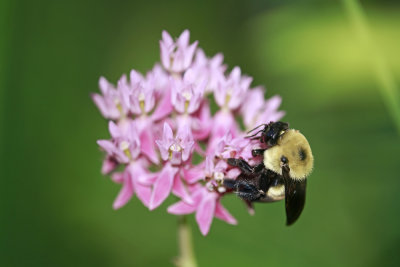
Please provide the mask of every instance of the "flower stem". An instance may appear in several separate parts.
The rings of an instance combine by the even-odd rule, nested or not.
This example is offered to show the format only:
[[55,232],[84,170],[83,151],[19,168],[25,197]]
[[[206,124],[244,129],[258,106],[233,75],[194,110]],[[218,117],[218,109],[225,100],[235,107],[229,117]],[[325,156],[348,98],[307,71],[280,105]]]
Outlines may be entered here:
[[395,80],[384,58],[377,47],[374,43],[368,25],[366,17],[358,0],[342,0],[343,3],[349,18],[350,19],[361,42],[364,47],[366,54],[370,58],[374,73],[384,101],[390,113],[400,135],[400,102],[399,91],[396,85]]
[[178,238],[179,252],[180,254],[175,262],[176,266],[179,267],[197,267],[196,259],[195,259],[193,247],[192,236],[190,227],[187,221],[187,220],[186,216],[179,216],[178,219]]

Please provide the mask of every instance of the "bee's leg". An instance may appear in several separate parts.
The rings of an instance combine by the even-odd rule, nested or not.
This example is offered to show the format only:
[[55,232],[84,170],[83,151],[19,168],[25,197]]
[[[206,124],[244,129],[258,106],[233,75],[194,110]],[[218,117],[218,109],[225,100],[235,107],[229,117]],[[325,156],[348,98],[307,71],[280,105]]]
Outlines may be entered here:
[[236,185],[237,181],[232,179],[224,179],[223,184],[227,190],[227,191],[231,191],[236,190]]
[[243,198],[243,200],[245,203],[248,211],[250,215],[254,215],[255,214],[254,205],[253,207],[253,202],[252,202],[248,200],[244,200]]
[[238,167],[243,173],[247,174],[256,173],[262,170],[264,165],[261,163],[254,166],[251,166],[244,160],[243,159],[229,158],[227,161],[228,164],[234,167]]
[[247,201],[255,201],[259,199],[264,196],[265,196],[265,192],[261,191],[263,190],[258,190],[255,186],[245,181],[241,180],[236,183],[236,191],[239,197]]
[[234,167],[238,167],[242,172],[247,173],[252,173],[253,171],[253,167],[248,164],[245,160],[241,159],[232,158],[228,158],[227,163],[230,165]]
[[255,157],[260,155],[264,155],[263,154],[266,149],[253,149],[252,152],[252,156]]

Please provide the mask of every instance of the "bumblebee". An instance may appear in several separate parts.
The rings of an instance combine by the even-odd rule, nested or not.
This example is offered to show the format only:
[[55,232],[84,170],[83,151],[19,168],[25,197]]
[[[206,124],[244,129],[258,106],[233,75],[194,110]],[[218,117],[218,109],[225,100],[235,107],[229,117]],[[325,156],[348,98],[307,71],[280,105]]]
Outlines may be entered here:
[[273,202],[281,200],[285,197],[285,204],[287,221],[287,225],[293,224],[299,217],[304,207],[305,202],[306,186],[307,178],[310,174],[313,168],[313,155],[309,144],[306,138],[297,130],[293,129],[289,129],[289,124],[284,122],[271,122],[268,124],[263,124],[250,131],[249,134],[256,132],[248,137],[254,140],[258,140],[265,148],[252,150],[252,157],[262,157],[262,162],[252,167],[245,159],[228,158],[228,164],[241,170],[241,174],[235,180],[229,179],[224,179],[224,184],[227,189],[233,191],[250,206],[255,202]]

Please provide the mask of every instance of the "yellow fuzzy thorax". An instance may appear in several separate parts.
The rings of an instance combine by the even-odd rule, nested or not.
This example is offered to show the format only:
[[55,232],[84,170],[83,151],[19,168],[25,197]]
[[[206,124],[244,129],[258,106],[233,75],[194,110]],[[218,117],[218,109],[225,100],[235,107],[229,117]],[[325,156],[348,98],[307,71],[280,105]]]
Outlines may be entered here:
[[313,161],[314,161],[311,149],[309,144],[306,138],[298,130],[290,129],[282,134],[279,138],[277,144],[268,149],[264,153],[264,158],[263,162],[266,168],[271,170],[281,175],[282,175],[282,166],[281,157],[284,156],[288,159],[288,163],[290,170],[289,174],[291,178],[298,180],[302,180],[306,178],[311,172],[313,168]]

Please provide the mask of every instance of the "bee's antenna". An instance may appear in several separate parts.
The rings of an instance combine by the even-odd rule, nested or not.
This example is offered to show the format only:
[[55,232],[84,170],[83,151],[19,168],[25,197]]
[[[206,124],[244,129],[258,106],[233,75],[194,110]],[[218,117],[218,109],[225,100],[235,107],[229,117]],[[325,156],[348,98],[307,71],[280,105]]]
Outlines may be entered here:
[[260,130],[258,131],[254,134],[249,136],[244,137],[247,138],[251,138],[251,140],[254,140],[259,138],[257,137],[256,137],[259,133],[263,131],[264,130]]
[[[266,126],[266,124],[262,124],[257,126],[256,127],[246,133],[248,134],[261,127],[262,126]],[[257,132],[257,135],[259,132],[261,131]]]
[[[247,138],[251,138],[251,140],[259,139],[257,138],[259,137],[255,137],[261,132],[264,131],[265,127],[264,129],[259,130],[255,133],[249,136],[244,137]],[[259,125],[251,130],[246,133],[249,134],[263,126],[266,127],[266,124],[262,124],[260,125]]]

